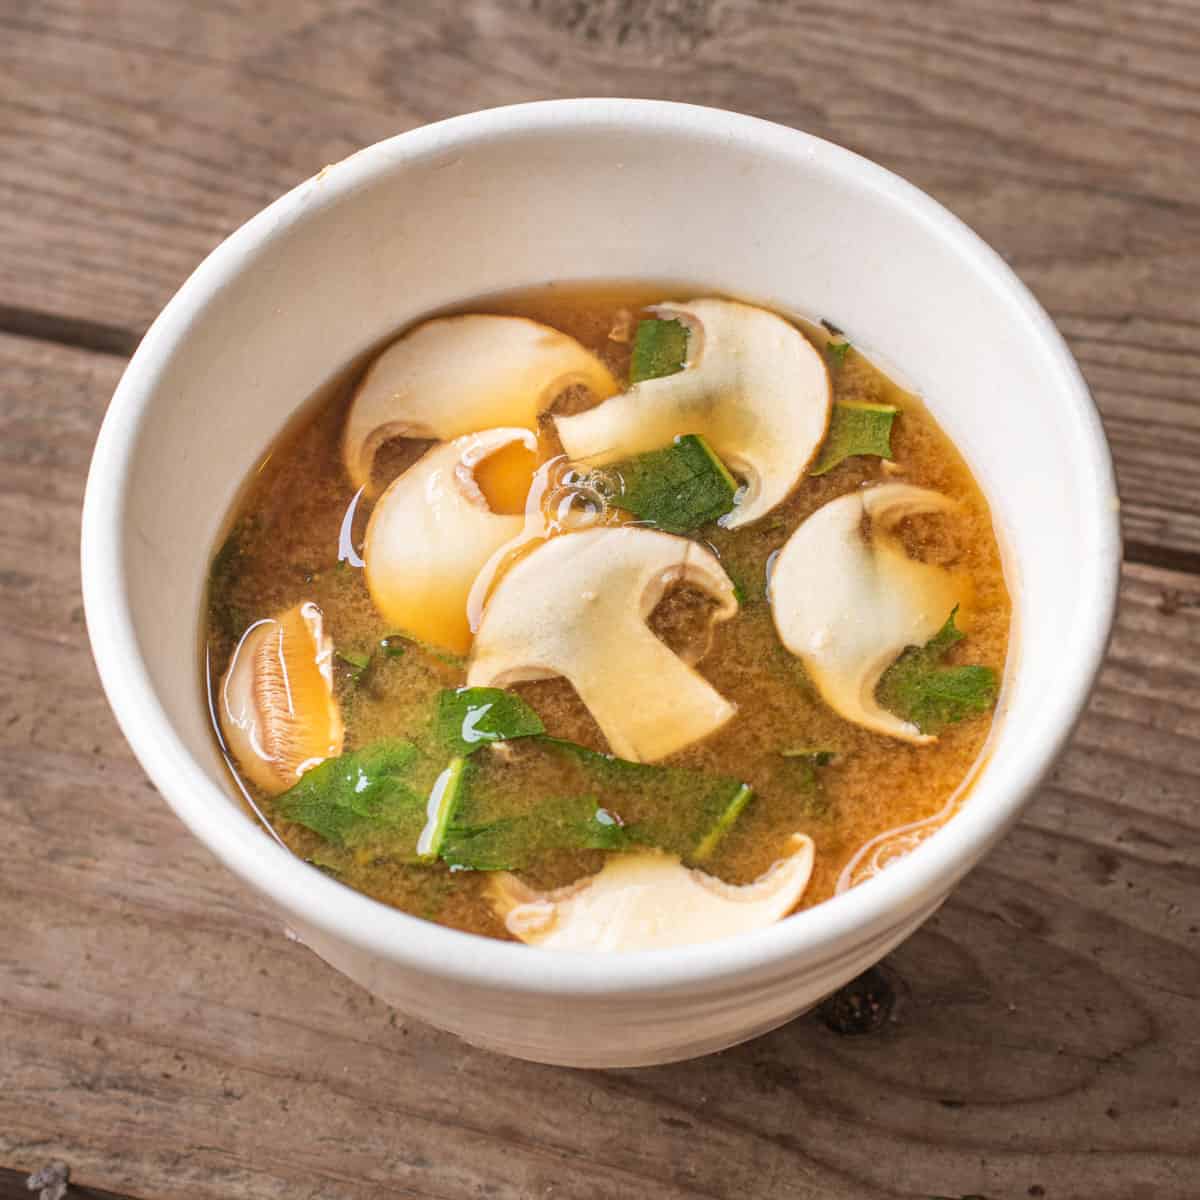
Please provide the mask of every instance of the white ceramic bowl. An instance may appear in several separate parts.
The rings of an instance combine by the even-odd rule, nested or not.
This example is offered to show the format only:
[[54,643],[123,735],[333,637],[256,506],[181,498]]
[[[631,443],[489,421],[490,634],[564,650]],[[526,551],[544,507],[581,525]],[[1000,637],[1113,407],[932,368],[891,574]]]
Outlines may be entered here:
[[[546,102],[478,113],[408,132],[325,169],[256,216],[210,255],[162,312],[127,368],[102,427],[89,478],[83,521],[83,577],[88,627],[103,683],[124,733],[153,781],[184,822],[232,871],[261,891],[291,929],[329,963],[398,1008],[488,1048],[539,1061],[588,1066],[644,1065],[711,1052],[779,1025],[873,963],[914,930],[1009,827],[1070,734],[1102,658],[1113,614],[1120,553],[1115,484],[1099,419],[1074,361],[1045,313],[995,252],[931,198],[873,163],[806,134],[727,112],[640,100]],[[1018,647],[990,760],[961,813],[894,867],[834,900],[754,935],[682,950],[595,957],[560,955],[458,933],[395,911],[343,887],[280,848],[241,809],[213,744],[197,660],[197,631],[208,557],[238,485],[298,403],[360,352],[429,310],[516,285],[591,279],[681,280],[842,324],[858,345],[919,389],[969,461],[991,502],[1010,564]]]

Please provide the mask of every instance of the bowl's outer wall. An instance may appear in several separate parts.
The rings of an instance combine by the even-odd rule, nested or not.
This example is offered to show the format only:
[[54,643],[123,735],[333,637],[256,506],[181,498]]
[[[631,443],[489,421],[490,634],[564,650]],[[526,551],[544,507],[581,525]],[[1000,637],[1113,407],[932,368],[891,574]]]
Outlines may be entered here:
[[[177,811],[225,860],[271,896],[300,935],[333,964],[398,1006],[499,1050],[557,1062],[644,1063],[700,1052],[779,1022],[870,963],[914,927],[1011,822],[1075,719],[1108,631],[1117,547],[1111,467],[1091,402],[1059,337],[998,259],[937,206],[892,176],[833,146],[772,125],[685,106],[584,101],[500,110],[406,134],[327,169],[254,220],[204,264],[156,324],[126,374],[99,442],[84,520],[85,600],[101,673],[127,737]],[[295,870],[237,806],[213,743],[198,677],[196,642],[208,557],[239,486],[294,408],[346,363],[425,312],[506,287],[584,279],[680,279],[834,322],[919,389],[980,477],[1019,575],[1015,592],[1021,670],[1009,672],[1003,721],[989,766],[963,814],[895,871],[894,896],[840,951],[776,951],[782,940],[754,942],[739,976],[671,992],[673,1008],[651,998],[652,980],[623,1003],[592,973],[588,1011],[545,998],[537,982],[514,984],[510,956],[492,985],[458,955],[465,942],[447,934],[444,978],[412,964],[429,939],[412,922],[318,878],[297,888]],[[789,923],[833,937],[841,899]],[[561,994],[593,967],[529,967]],[[673,959],[686,974],[703,961],[685,953]],[[721,948],[706,961],[734,963],[734,952]],[[329,919],[304,904],[326,896]],[[495,944],[471,959],[512,952]]]
[[[397,1009],[455,1034],[479,1047],[534,1061],[581,1068],[628,1068],[655,1065],[715,1052],[771,1030],[803,1012],[878,961],[914,931],[945,900],[943,895],[903,922],[839,953],[833,961],[798,971],[789,963],[774,978],[761,978],[750,989],[741,984],[708,990],[692,989],[666,1004],[644,998],[519,996],[498,987],[490,997],[464,994],[459,986],[396,971],[378,958],[314,929],[293,932],[328,963]],[[480,1005],[486,1004],[487,1020],[480,1020]]]

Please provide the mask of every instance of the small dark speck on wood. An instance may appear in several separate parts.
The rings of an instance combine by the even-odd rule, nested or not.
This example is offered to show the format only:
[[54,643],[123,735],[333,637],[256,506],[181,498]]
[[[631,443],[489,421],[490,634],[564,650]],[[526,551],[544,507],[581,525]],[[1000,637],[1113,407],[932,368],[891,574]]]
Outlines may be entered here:
[[856,1036],[875,1033],[881,1030],[891,1016],[895,1003],[895,989],[883,970],[878,967],[872,967],[822,1002],[817,1011],[819,1019],[833,1032],[845,1036]]
[[711,0],[525,0],[531,11],[551,26],[588,45],[617,48],[627,53],[641,53],[656,58],[692,53],[714,33],[711,24]]
[[64,1162],[52,1162],[30,1175],[26,1181],[26,1186],[29,1191],[38,1193],[38,1200],[64,1200],[68,1193],[70,1170]]
[[1200,606],[1200,597],[1190,595],[1176,589],[1163,589],[1160,594],[1159,609],[1164,615],[1173,616],[1180,612]]

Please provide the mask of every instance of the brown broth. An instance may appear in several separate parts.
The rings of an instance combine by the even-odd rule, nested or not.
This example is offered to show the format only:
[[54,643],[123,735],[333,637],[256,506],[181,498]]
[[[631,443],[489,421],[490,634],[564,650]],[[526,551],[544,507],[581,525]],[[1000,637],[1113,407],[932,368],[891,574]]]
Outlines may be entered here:
[[[731,532],[707,525],[698,536],[715,550],[745,596],[738,616],[717,626],[698,669],[740,711],[714,736],[675,755],[669,763],[739,777],[754,786],[756,796],[704,869],[732,882],[747,882],[771,866],[788,834],[805,831],[816,843],[816,866],[802,908],[827,900],[856,851],[883,832],[938,817],[970,778],[990,732],[991,714],[948,727],[933,746],[913,746],[869,732],[840,718],[821,702],[777,637],[764,593],[768,560],[803,519],[837,495],[892,478],[937,490],[960,501],[955,514],[910,520],[902,531],[909,553],[961,575],[965,599],[957,622],[968,636],[951,651],[950,663],[982,663],[1002,672],[1007,654],[1011,606],[988,506],[958,452],[917,397],[901,388],[853,349],[832,373],[836,400],[884,401],[901,408],[892,436],[894,464],[867,456],[849,459],[823,476],[806,478],[788,501],[748,528]],[[320,605],[336,648],[347,656],[370,653],[391,630],[372,608],[361,570],[338,561],[339,535],[354,493],[339,456],[341,426],[360,367],[313,396],[264,458],[235,505],[230,534],[214,562],[204,637],[215,678],[225,670],[237,638],[251,622],[310,599]],[[274,817],[274,802],[250,786],[248,790],[287,846],[358,890],[399,908],[451,926],[498,937],[508,936],[483,896],[484,873],[370,860],[334,850],[308,829]],[[339,659],[334,678],[347,729],[346,750],[405,734],[426,723],[437,691],[466,681],[462,663],[411,644],[400,658],[375,655],[361,676]],[[629,343],[620,336],[644,306],[696,288],[555,285],[485,298],[459,310],[526,315],[566,332],[601,356],[619,379],[628,374]],[[602,751],[608,748],[593,720],[565,680],[549,680],[516,688],[538,712],[550,733]],[[684,588],[663,600],[651,623],[673,648],[707,632],[703,604]],[[524,876],[536,886],[560,885],[600,867],[601,852],[551,854]],[[394,442],[378,456],[377,479],[392,479],[429,444]],[[817,771],[819,786],[806,783],[803,765],[779,753],[796,746],[835,749],[837,759]],[[544,768],[516,754],[510,768],[516,780],[528,771],[528,792],[552,785]],[[352,521],[353,543],[359,546],[369,513],[364,500]],[[795,323],[820,348],[829,338],[819,325]]]

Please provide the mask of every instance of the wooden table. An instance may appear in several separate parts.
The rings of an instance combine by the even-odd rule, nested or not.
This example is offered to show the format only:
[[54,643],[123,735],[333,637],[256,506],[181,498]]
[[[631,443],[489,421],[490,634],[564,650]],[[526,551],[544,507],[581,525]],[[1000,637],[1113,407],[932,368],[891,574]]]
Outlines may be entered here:
[[[361,0],[0,0],[0,831],[0,1196],[25,1196],[24,1175],[54,1158],[71,1165],[74,1195],[162,1198],[611,1197],[840,1200],[978,1196],[993,1200],[1191,1200],[1200,1195],[1200,86],[1200,4],[1195,0],[795,4],[772,0],[467,0],[439,5]],[[583,1073],[501,1060],[398,1016],[294,945],[162,805],[121,739],[96,682],[84,629],[77,570],[78,513],[91,446],[112,387],[150,319],[204,254],[258,208],[327,162],[394,132],[461,111],[539,97],[601,94],[670,97],[744,110],[829,137],[894,168],[945,202],[999,248],[1040,296],[1069,338],[1101,406],[1120,470],[1127,540],[1121,615],[1100,685],[1071,748],[1017,830],[870,984],[883,1004],[855,1037],[840,1014],[815,1015],[718,1057],[654,1070]]]

